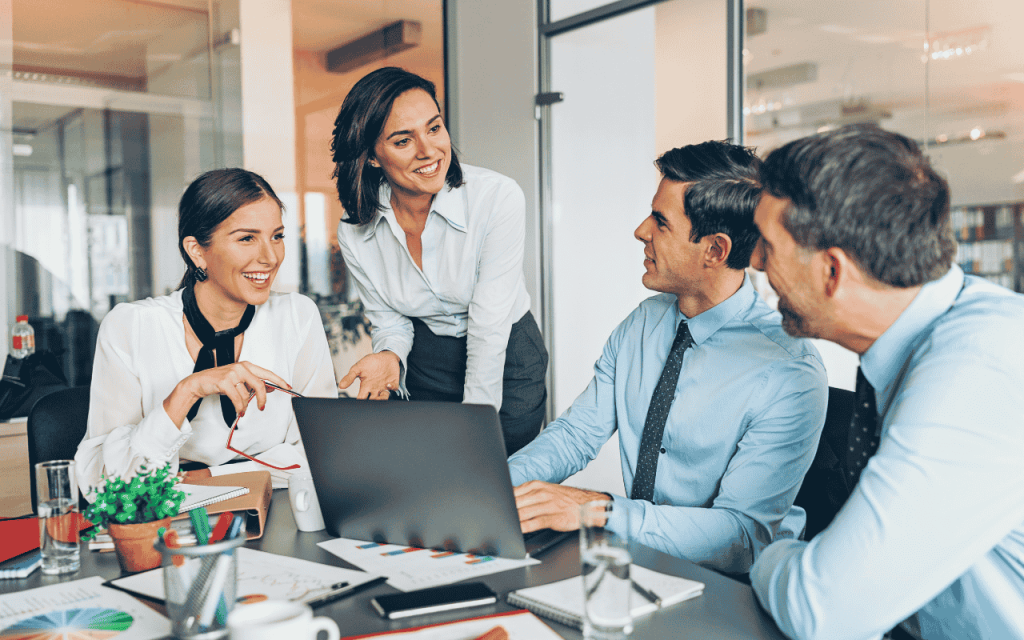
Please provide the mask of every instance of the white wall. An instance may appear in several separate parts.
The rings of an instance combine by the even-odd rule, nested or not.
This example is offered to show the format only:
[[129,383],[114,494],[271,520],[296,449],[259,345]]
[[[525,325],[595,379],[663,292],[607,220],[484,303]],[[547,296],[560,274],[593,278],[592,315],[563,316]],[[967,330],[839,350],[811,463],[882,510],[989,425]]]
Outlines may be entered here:
[[495,170],[514,179],[525,192],[527,207],[524,271],[534,314],[541,321],[539,225],[538,210],[538,130],[533,101],[537,91],[536,0],[447,0],[448,123],[453,142],[466,163]]

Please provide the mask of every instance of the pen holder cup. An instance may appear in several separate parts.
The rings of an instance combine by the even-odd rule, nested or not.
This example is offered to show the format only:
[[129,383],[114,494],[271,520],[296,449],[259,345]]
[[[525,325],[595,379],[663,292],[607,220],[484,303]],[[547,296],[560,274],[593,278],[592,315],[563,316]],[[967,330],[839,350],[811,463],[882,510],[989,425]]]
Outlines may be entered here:
[[209,640],[228,637],[227,618],[236,603],[237,577],[237,557],[234,550],[246,542],[246,538],[243,536],[213,544],[174,548],[168,548],[162,539],[153,546],[162,554],[162,561],[166,608],[171,621],[173,636],[183,640]]

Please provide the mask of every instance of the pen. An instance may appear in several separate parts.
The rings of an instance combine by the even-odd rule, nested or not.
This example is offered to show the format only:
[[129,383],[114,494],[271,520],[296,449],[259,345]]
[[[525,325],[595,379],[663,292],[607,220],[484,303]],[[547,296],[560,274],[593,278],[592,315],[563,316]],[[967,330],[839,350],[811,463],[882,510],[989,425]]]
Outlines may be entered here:
[[228,539],[234,539],[240,534],[245,518],[244,511],[242,514],[235,516],[232,520],[225,538]]
[[193,529],[199,545],[204,545],[208,543],[209,539],[210,527],[207,512],[205,508],[198,508],[190,511],[189,514]]
[[634,580],[632,584],[633,589],[639,593],[645,598],[659,608],[661,607],[662,602],[660,597],[652,591],[648,590],[641,586]]
[[222,540],[227,533],[234,516],[229,510],[228,512],[224,512],[219,516],[216,524],[213,529],[209,539],[209,543],[213,544]]
[[316,607],[325,605],[346,597],[358,591],[381,583],[387,581],[387,576],[380,576],[366,582],[341,588],[305,602],[309,607]]

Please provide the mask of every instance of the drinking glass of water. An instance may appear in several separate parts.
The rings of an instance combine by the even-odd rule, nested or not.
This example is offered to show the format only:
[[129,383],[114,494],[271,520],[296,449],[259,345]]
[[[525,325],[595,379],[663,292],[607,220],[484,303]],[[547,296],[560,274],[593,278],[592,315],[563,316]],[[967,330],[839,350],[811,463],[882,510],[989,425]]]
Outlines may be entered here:
[[40,529],[40,544],[42,559],[42,573],[47,574],[61,574],[75,572],[80,568],[80,561],[78,505],[79,497],[74,460],[58,460],[38,463],[35,467]]
[[581,505],[580,548],[584,598],[584,638],[594,640],[622,640],[632,632],[632,619],[630,611],[631,580],[630,575],[631,556],[627,548],[628,536],[619,536],[604,527],[613,512],[614,505],[613,501],[592,501]]

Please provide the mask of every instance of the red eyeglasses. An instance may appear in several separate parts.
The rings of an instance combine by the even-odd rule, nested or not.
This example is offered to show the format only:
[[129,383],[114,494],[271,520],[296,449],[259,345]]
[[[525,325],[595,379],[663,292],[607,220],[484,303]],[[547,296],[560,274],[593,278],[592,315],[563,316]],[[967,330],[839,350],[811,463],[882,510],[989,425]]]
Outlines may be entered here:
[[[242,456],[247,459],[276,470],[293,470],[302,467],[298,463],[283,467],[276,466],[258,459],[244,452],[232,447],[232,438],[242,414],[238,413],[235,420],[230,428],[226,446],[228,450]],[[295,397],[304,398],[302,394],[283,388],[271,382],[264,380],[265,386],[278,390]],[[246,405],[256,396],[255,391],[251,391]]]

